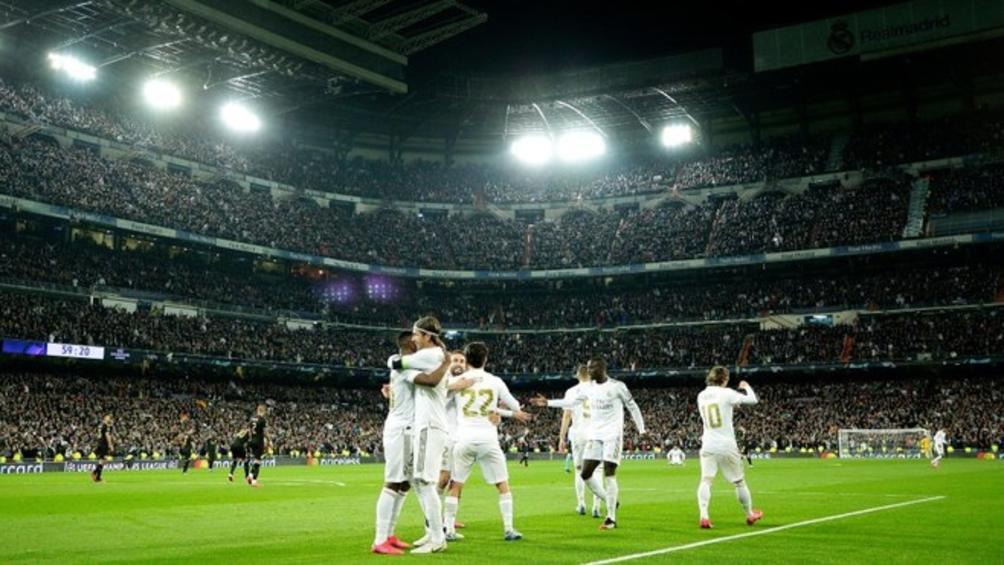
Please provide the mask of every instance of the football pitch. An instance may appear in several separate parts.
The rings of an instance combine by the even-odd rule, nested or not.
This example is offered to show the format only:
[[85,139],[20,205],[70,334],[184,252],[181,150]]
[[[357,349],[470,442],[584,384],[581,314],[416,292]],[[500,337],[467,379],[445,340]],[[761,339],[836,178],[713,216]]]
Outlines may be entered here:
[[[599,520],[575,514],[572,480],[559,462],[531,462],[529,469],[510,464],[517,527],[526,538],[517,542],[503,542],[495,490],[481,482],[477,469],[463,496],[458,519],[466,523],[465,540],[451,544],[445,555],[388,557],[371,555],[375,503],[382,479],[382,466],[263,468],[260,489],[226,481],[221,471],[105,472],[107,483],[94,485],[84,473],[0,476],[0,546],[4,562],[85,562],[108,561],[163,562],[368,562],[422,559],[441,562],[486,563],[584,563],[625,558],[634,563],[683,562],[764,563],[798,561],[824,563],[1004,563],[1004,462],[949,458],[938,471],[917,460],[852,461],[792,459],[757,462],[746,472],[756,507],[765,510],[765,519],[751,528],[745,524],[732,487],[720,477],[715,483],[711,508],[714,530],[699,530],[695,494],[699,470],[696,460],[672,469],[662,461],[626,462],[619,473],[622,505],[616,531],[598,532]],[[422,534],[422,520],[414,495],[409,495],[397,532],[409,542]]]

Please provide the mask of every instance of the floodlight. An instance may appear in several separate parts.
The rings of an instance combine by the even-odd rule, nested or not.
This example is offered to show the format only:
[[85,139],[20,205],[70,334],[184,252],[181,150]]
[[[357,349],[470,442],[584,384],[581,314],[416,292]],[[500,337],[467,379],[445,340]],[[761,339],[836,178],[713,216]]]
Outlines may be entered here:
[[579,131],[564,133],[559,139],[557,145],[557,152],[560,159],[566,162],[579,162],[589,160],[600,156],[605,153],[606,148],[604,138],[596,132],[588,131]]
[[257,115],[245,106],[239,103],[231,102],[224,105],[221,109],[221,119],[228,128],[240,132],[254,132],[261,128],[261,122]]
[[540,165],[550,161],[553,155],[553,146],[551,141],[548,137],[541,135],[529,135],[517,139],[510,145],[510,151],[515,158],[527,164],[534,165]]
[[71,55],[66,55],[55,53],[50,53],[48,57],[51,67],[55,70],[59,70],[65,72],[71,79],[82,81],[89,81],[96,78],[96,67],[86,63]]
[[661,133],[661,141],[664,146],[669,147],[675,147],[689,143],[693,141],[693,130],[689,124],[680,124],[676,125],[671,125],[664,127]]
[[158,79],[151,79],[146,82],[143,88],[143,94],[146,101],[151,107],[160,110],[168,110],[177,108],[181,103],[181,93],[177,86],[169,82]]

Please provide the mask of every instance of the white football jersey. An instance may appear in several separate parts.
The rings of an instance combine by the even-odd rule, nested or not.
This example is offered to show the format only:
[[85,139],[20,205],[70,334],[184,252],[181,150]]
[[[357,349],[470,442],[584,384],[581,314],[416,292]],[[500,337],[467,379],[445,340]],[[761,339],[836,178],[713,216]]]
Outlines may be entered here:
[[415,398],[413,381],[415,377],[411,373],[418,374],[418,371],[410,370],[397,371],[391,369],[390,378],[389,410],[385,423],[385,430],[392,431],[403,430],[413,425],[415,417]]
[[[435,387],[420,385],[414,385],[415,411],[414,429],[417,431],[428,428],[438,429],[444,431],[448,431],[448,421],[446,411],[446,405],[448,386],[448,380],[445,375]],[[442,349],[435,347],[429,347],[402,358],[402,366],[407,370],[409,382],[414,383],[414,379],[421,373],[430,373],[439,368],[443,361],[445,355]]]
[[638,407],[625,384],[617,380],[609,378],[602,383],[594,382],[590,386],[580,389],[574,398],[548,401],[550,407],[571,408],[577,405],[588,404],[590,416],[585,439],[592,441],[614,441],[623,437],[624,425],[624,408],[628,409],[639,432],[644,434],[645,430],[643,418]]
[[497,427],[490,421],[489,416],[496,411],[500,402],[509,409],[515,411],[520,409],[520,404],[511,394],[506,384],[499,378],[481,369],[471,369],[462,375],[475,381],[470,387],[456,392],[457,413],[457,443],[490,442],[498,442]]
[[571,411],[571,422],[568,432],[568,437],[574,440],[577,438],[581,441],[588,430],[590,417],[590,405],[588,400],[581,402],[573,402],[581,394],[579,393],[592,385],[592,381],[586,381],[577,384],[566,391],[564,399],[573,404],[570,408],[566,408]]
[[698,395],[697,402],[703,425],[702,446],[701,451],[716,454],[729,454],[738,451],[733,425],[733,406],[740,404],[755,404],[759,401],[752,389],[748,388],[745,394],[729,388],[718,386],[709,386]]
[[685,452],[678,448],[674,448],[669,451],[667,457],[671,463],[682,463],[686,457]]
[[947,441],[945,432],[943,430],[939,430],[934,436],[933,441],[936,446],[940,448],[944,446]]

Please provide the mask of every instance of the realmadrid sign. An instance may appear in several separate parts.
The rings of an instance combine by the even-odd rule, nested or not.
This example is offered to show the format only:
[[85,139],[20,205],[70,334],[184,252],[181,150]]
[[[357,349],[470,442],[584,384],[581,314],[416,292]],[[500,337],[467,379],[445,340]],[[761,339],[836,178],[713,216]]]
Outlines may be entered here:
[[829,50],[836,55],[842,55],[847,53],[854,47],[854,34],[849,29],[848,22],[839,20],[833,23],[827,43]]

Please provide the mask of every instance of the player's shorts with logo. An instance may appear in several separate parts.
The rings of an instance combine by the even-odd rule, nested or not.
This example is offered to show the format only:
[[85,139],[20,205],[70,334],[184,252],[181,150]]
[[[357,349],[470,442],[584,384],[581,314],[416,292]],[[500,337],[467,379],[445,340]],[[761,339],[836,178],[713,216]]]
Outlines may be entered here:
[[586,447],[588,443],[583,434],[576,434],[570,438],[572,456],[573,458],[573,463],[576,469],[581,469],[585,456]]
[[452,477],[455,465],[454,454],[454,449],[456,445],[456,440],[451,435],[447,439],[445,447],[443,452],[441,466],[441,470],[451,474]]
[[385,460],[384,477],[385,482],[394,483],[408,482],[412,477],[412,449],[413,449],[411,428],[399,428],[397,429],[385,429],[383,435],[383,444]]
[[612,439],[596,440],[589,440],[586,445],[584,455],[584,460],[592,460],[608,462],[620,465],[623,446],[623,438],[620,436]]
[[452,477],[455,482],[467,483],[475,462],[480,466],[484,480],[489,484],[497,484],[508,480],[508,475],[506,459],[497,440],[492,441],[458,442],[454,449],[454,465]]
[[713,453],[702,451],[700,453],[700,458],[702,477],[713,479],[720,470],[725,479],[733,483],[744,479],[744,474],[741,457],[738,451],[725,453]]
[[413,452],[412,456],[413,464],[413,478],[428,483],[438,483],[439,474],[442,467],[444,451],[448,439],[446,431],[429,427],[413,431]]

